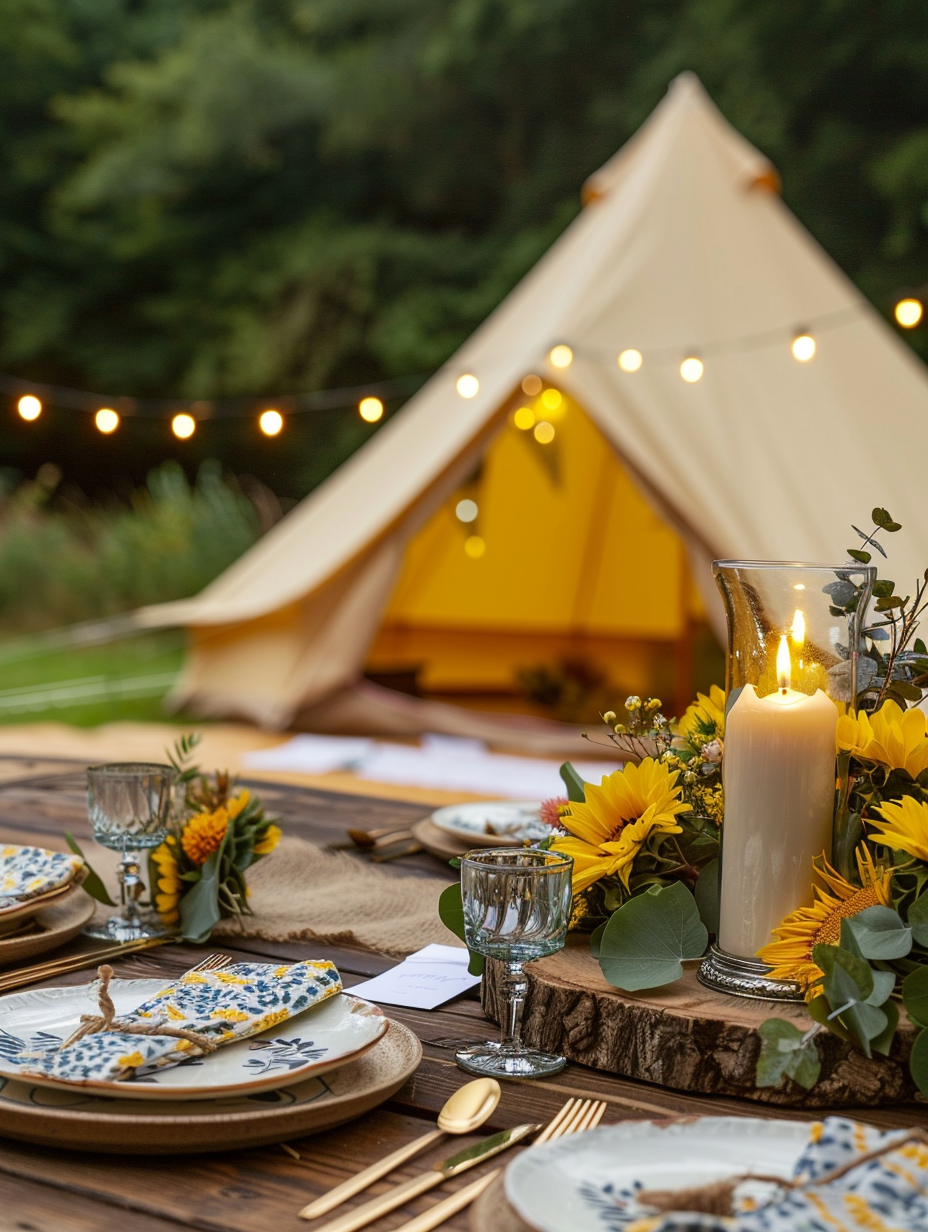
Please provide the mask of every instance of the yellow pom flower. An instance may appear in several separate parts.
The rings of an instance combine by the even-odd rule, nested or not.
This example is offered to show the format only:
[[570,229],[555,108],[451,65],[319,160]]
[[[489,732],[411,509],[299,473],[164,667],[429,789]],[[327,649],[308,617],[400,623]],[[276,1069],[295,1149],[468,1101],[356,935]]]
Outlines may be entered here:
[[157,869],[157,874],[154,897],[156,910],[166,924],[176,923],[179,919],[179,904],[182,887],[176,858],[170,848],[165,842],[152,852],[152,859]]
[[855,886],[848,882],[830,866],[823,855],[812,861],[815,871],[827,888],[813,887],[814,904],[809,907],[802,907],[789,914],[774,931],[777,940],[758,951],[758,957],[772,968],[771,978],[798,982],[808,1001],[816,995],[823,973],[812,958],[813,946],[822,943],[834,945],[839,944],[842,919],[851,918],[867,908],[877,905],[889,906],[892,870],[875,865],[865,845],[857,847],[856,856],[861,885]]
[[914,780],[928,765],[928,715],[918,709],[903,710],[895,701],[887,700],[882,707],[871,715],[862,711],[839,716],[837,730],[837,743],[839,750],[849,751],[858,758],[878,763],[890,769],[904,769]]
[[676,786],[677,774],[651,758],[645,758],[637,765],[629,763],[621,770],[603,777],[600,787],[587,783],[585,803],[571,803],[569,812],[562,817],[561,823],[571,834],[555,840],[551,849],[571,856],[574,861],[572,888],[575,896],[603,877],[617,875],[627,888],[633,863],[641,848],[653,834],[678,834],[683,829],[674,821],[677,814],[689,811],[689,806],[681,800],[681,790]]
[[230,818],[229,808],[222,806],[211,812],[200,813],[189,819],[185,826],[181,835],[181,845],[186,855],[194,865],[202,865],[220,846],[227,830]]
[[696,701],[690,704],[677,725],[677,734],[688,741],[707,740],[706,730],[710,729],[716,738],[724,737],[726,693],[718,685],[712,685],[708,696],[698,692]]
[[904,797],[900,800],[881,804],[876,810],[884,820],[871,819],[868,824],[881,833],[872,835],[872,842],[903,852],[924,863],[928,863],[928,806],[909,797]]
[[269,825],[264,835],[260,841],[256,843],[253,850],[256,855],[264,855],[273,851],[278,844],[282,834],[280,827],[273,825]]

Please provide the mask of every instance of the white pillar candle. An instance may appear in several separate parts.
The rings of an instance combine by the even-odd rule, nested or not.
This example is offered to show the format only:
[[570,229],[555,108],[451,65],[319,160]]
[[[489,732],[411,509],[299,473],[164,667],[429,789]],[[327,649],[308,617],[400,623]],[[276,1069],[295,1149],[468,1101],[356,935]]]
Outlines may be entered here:
[[784,686],[762,698],[749,683],[736,699],[727,717],[723,764],[724,806],[719,947],[730,954],[750,958],[772,940],[772,931],[788,913],[803,905],[811,905],[812,859],[823,851],[830,852],[834,809],[836,706],[820,688],[812,696]]

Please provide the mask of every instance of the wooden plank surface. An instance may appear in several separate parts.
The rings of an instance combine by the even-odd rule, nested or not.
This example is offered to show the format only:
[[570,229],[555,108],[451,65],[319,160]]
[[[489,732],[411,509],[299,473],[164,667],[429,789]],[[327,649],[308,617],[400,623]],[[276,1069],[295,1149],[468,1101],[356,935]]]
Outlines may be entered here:
[[[466,1079],[452,1059],[458,1045],[494,1036],[497,1029],[485,1018],[475,992],[432,1012],[388,1008],[388,1013],[411,1028],[423,1042],[424,1058],[419,1070],[390,1102],[351,1125],[288,1144],[300,1154],[297,1160],[278,1146],[188,1158],[97,1156],[67,1151],[56,1152],[0,1139],[0,1227],[62,1232],[134,1230],[152,1232],[188,1227],[218,1232],[287,1232],[314,1228],[296,1217],[300,1207],[370,1162],[425,1132],[446,1098]],[[614,1077],[571,1063],[561,1074],[539,1082],[505,1084],[500,1106],[481,1134],[447,1142],[398,1171],[391,1180],[404,1179],[485,1133],[527,1120],[548,1121],[570,1095],[605,1099],[609,1106],[604,1122],[710,1114],[757,1116],[757,1106],[737,1099],[700,1097]],[[91,845],[82,767],[0,757],[0,839],[64,849],[63,831],[70,830],[82,844]],[[323,843],[344,843],[348,828],[412,823],[423,816],[423,805],[346,795],[292,785],[263,782],[255,785],[269,809],[281,815],[287,832]],[[116,966],[118,974],[130,977],[178,974],[213,948],[172,945],[127,958]],[[394,961],[354,947],[326,946],[325,953],[337,963],[347,988],[385,969]],[[308,945],[241,939],[222,948],[240,960],[306,958]],[[925,1123],[922,1108],[860,1109],[855,1115],[883,1128]],[[419,853],[382,866],[383,871],[448,878],[447,865]],[[473,1177],[464,1177],[378,1222],[374,1231],[388,1232]],[[53,982],[87,983],[93,974],[87,970]],[[447,1223],[449,1230],[469,1228],[466,1211]],[[800,1109],[770,1111],[790,1119],[809,1119]],[[383,1192],[390,1182],[382,1181],[371,1192]]]

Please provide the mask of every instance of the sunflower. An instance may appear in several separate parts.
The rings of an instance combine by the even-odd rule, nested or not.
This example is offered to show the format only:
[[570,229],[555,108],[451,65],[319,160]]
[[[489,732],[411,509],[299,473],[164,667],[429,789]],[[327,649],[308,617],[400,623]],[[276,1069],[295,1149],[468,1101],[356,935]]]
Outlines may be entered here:
[[904,769],[914,780],[928,765],[928,715],[917,709],[902,710],[896,702],[888,700],[872,716],[862,711],[839,716],[837,730],[837,742],[839,750],[849,751],[858,758],[878,763],[890,769]]
[[698,692],[696,701],[690,704],[677,725],[677,734],[696,746],[716,738],[720,739],[724,737],[726,696],[724,690],[716,685],[712,685],[708,696]]
[[179,919],[179,904],[182,888],[177,860],[168,843],[163,843],[152,852],[151,858],[156,868],[156,882],[155,907],[165,924],[176,923]]
[[551,849],[571,856],[574,861],[572,892],[578,894],[603,877],[617,875],[627,889],[632,865],[639,851],[652,835],[679,834],[682,829],[675,821],[676,815],[690,809],[681,799],[681,790],[676,786],[677,774],[649,757],[636,765],[631,763],[603,778],[600,786],[586,784],[584,803],[572,802],[568,813],[561,818],[561,824],[570,832],[568,836],[556,839]]
[[808,1001],[816,995],[818,983],[823,979],[823,972],[812,959],[813,946],[821,943],[835,945],[839,944],[842,919],[851,918],[867,908],[877,905],[889,906],[892,870],[874,865],[872,855],[862,843],[855,852],[861,885],[855,886],[848,882],[830,866],[823,855],[812,862],[815,871],[827,888],[813,886],[814,904],[809,907],[801,907],[788,915],[774,931],[778,940],[758,950],[758,957],[771,967],[770,978],[798,982]]
[[875,809],[885,820],[868,819],[868,824],[881,832],[871,836],[874,843],[903,852],[924,863],[928,863],[928,806],[908,796],[899,800],[882,804]]
[[267,828],[263,836],[259,841],[255,843],[253,850],[255,855],[266,855],[273,851],[277,846],[282,834],[281,828],[271,823]]

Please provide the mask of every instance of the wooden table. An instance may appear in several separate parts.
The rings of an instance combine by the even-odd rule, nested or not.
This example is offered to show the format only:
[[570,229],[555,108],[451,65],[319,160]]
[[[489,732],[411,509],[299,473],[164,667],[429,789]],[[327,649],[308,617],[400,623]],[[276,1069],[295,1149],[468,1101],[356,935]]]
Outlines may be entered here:
[[[182,1228],[245,1232],[296,1232],[317,1226],[297,1219],[299,1207],[362,1167],[427,1130],[446,1097],[465,1080],[451,1053],[460,1043],[494,1036],[497,1030],[483,1015],[476,992],[433,1012],[389,1008],[388,1012],[416,1032],[425,1047],[422,1066],[393,1100],[351,1125],[287,1144],[299,1154],[298,1160],[280,1146],[193,1157],[120,1157],[51,1150],[0,1139],[0,1228],[34,1232],[168,1232]],[[684,1115],[714,1114],[756,1116],[762,1111],[748,1102],[692,1096],[570,1065],[556,1077],[528,1083],[506,1083],[499,1108],[486,1128],[471,1139],[450,1141],[398,1171],[401,1180],[488,1132],[528,1120],[547,1121],[570,1095],[603,1099],[610,1105],[603,1123]],[[36,760],[27,763],[0,757],[0,839],[62,849],[65,829],[90,844],[82,766]],[[253,784],[269,808],[283,816],[287,832],[323,842],[343,842],[347,826],[371,827],[420,819],[424,806],[261,782]],[[172,945],[131,957],[116,966],[118,975],[141,977],[182,972],[209,951],[207,947]],[[392,961],[360,949],[327,946],[324,953],[336,962],[347,987],[386,968]],[[307,945],[243,940],[235,948],[221,947],[239,959],[307,957]],[[884,1128],[925,1123],[922,1109],[860,1110],[859,1117]],[[477,1173],[457,1180],[375,1224],[375,1232],[387,1232],[434,1202],[453,1186],[468,1183]],[[447,869],[431,856],[419,854],[383,867],[447,879]],[[805,1120],[801,1110],[764,1110],[765,1115]],[[93,977],[87,970],[54,982],[85,983]],[[466,1213],[447,1223],[448,1228],[467,1229]]]

